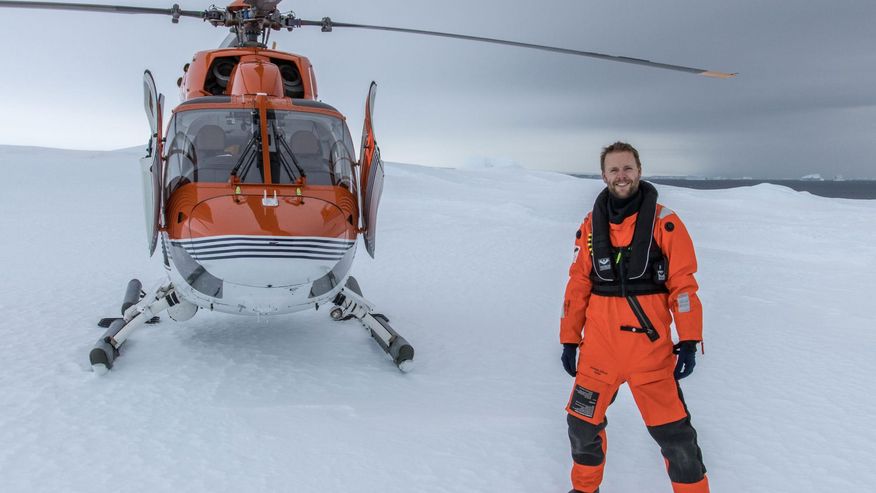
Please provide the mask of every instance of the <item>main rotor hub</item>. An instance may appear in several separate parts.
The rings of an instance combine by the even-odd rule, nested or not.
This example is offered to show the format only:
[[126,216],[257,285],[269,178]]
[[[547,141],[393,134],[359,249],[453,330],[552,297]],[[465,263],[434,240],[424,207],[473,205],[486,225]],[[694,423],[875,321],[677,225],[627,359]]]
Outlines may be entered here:
[[204,11],[203,19],[212,25],[217,27],[221,26],[228,27],[237,35],[237,47],[249,46],[266,47],[271,30],[279,30],[284,29],[290,31],[302,25],[301,20],[293,12],[281,13],[276,9],[281,0],[236,0],[222,10],[214,5]]

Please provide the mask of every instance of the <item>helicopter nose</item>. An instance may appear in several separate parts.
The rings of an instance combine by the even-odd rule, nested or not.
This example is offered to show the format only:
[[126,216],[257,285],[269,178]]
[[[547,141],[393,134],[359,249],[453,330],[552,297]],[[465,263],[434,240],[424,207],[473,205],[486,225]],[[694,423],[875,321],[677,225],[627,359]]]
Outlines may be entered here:
[[[195,206],[188,221],[187,239],[180,244],[193,259],[212,275],[226,282],[253,287],[275,287],[300,285],[314,282],[326,275],[345,257],[353,253],[357,232],[340,206],[323,199],[278,194],[275,199],[265,192],[261,195],[225,195],[204,200]],[[265,196],[272,200],[265,201]]]
[[260,236],[223,235],[189,240],[181,244],[189,255],[212,275],[226,282],[253,287],[272,287],[291,286],[311,283],[329,273],[355,245],[355,240],[322,237]]

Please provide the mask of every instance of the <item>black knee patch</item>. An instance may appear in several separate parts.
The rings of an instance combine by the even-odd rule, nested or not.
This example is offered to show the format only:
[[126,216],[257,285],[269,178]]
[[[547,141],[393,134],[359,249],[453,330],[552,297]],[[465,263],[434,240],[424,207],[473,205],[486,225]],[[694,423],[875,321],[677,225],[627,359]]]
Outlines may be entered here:
[[568,431],[571,445],[572,457],[575,463],[587,466],[597,466],[603,463],[605,458],[602,446],[602,439],[599,433],[607,426],[607,420],[605,420],[599,425],[594,425],[578,418],[570,414],[567,415]]
[[666,458],[669,464],[668,473],[671,481],[678,483],[695,483],[701,481],[704,477],[706,470],[702,460],[702,455],[697,443],[697,434],[690,422],[689,416],[681,420],[663,425],[648,427],[649,433],[660,446],[662,455]]

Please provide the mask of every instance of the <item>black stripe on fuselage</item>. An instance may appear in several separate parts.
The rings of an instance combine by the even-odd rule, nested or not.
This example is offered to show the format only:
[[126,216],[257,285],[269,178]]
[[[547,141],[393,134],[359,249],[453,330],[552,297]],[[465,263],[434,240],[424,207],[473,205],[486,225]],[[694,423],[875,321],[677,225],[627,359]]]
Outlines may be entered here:
[[298,254],[267,254],[269,255],[243,252],[229,252],[228,254],[216,255],[210,255],[206,256],[200,255],[196,257],[198,261],[245,258],[256,259],[260,258],[271,259],[281,258],[296,259],[323,260],[327,260],[336,261],[341,259],[344,255],[338,256],[302,255]]
[[331,245],[345,245],[352,246],[355,242],[355,240],[321,238],[297,238],[293,237],[285,238],[256,238],[243,236],[233,237],[215,238],[197,239],[173,240],[175,244],[198,246],[217,243],[238,242],[271,244],[292,243],[313,243]]
[[340,245],[336,246],[330,245],[308,244],[296,244],[265,245],[246,243],[224,243],[214,245],[198,246],[182,244],[181,246],[190,252],[201,252],[205,253],[223,249],[243,247],[241,249],[264,249],[268,250],[293,248],[298,249],[314,249],[319,251],[332,252],[346,252],[352,245],[348,246]]
[[191,254],[195,255],[199,258],[220,254],[234,253],[258,254],[263,253],[267,254],[276,253],[292,253],[320,255],[333,258],[340,258],[347,251],[326,251],[318,249],[298,248],[279,248],[263,249],[241,248],[216,248],[208,251],[200,250],[187,250]]

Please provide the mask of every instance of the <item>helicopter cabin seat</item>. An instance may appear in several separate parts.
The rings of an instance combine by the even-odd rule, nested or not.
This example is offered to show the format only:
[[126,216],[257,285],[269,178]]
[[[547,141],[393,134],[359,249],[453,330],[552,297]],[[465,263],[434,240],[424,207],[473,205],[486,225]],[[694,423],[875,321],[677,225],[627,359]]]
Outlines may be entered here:
[[224,130],[216,125],[208,124],[199,129],[194,140],[194,144],[197,158],[195,170],[195,181],[210,182],[223,182],[227,181],[235,164],[235,160],[231,153],[226,151],[226,138]]
[[328,160],[324,158],[321,146],[317,137],[311,132],[307,130],[301,130],[292,134],[289,143],[291,149],[299,165],[304,171],[307,183],[314,185],[333,185],[331,169]]

